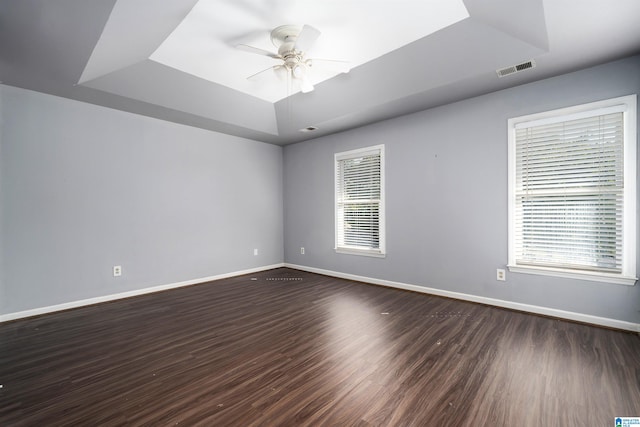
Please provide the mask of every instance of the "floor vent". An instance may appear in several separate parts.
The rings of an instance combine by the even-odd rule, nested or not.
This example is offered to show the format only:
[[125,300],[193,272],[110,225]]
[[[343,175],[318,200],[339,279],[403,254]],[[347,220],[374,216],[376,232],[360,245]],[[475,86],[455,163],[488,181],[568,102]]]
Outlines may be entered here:
[[534,68],[536,65],[534,60],[530,60],[519,64],[496,70],[498,77],[502,77],[519,72],[529,69]]

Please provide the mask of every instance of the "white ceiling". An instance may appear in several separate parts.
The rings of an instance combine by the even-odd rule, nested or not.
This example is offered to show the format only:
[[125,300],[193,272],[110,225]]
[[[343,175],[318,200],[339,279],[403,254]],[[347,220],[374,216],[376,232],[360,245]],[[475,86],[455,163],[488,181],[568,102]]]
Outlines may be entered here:
[[[207,129],[276,144],[288,144],[587,67],[640,52],[640,0],[324,0],[82,0],[13,0],[0,2],[0,79],[3,83]],[[319,58],[349,60],[352,72],[331,77],[335,70],[317,74],[315,91],[296,94],[267,72],[257,81],[247,81],[246,77],[275,64],[276,60],[235,49],[241,42],[274,52],[268,32],[282,24],[312,25],[323,32],[308,56]],[[499,79],[494,70],[534,59],[537,68]],[[317,126],[317,132],[299,132],[307,126]]]
[[[150,59],[173,68],[271,102],[275,102],[298,91],[299,87],[288,88],[285,81],[279,81],[274,75],[265,73],[263,79],[250,81],[246,78],[281,62],[268,57],[248,53],[237,49],[236,44],[245,44],[278,53],[270,38],[270,30],[282,25],[310,25],[320,30],[321,36],[306,57],[347,61],[351,67],[356,67],[468,17],[467,11],[462,0],[397,1],[391,9],[387,1],[373,0],[364,2],[360,0],[320,1],[280,0],[268,2],[261,0],[230,1],[212,0],[199,0],[182,21],[150,57]],[[317,84],[340,73],[329,64],[317,62],[309,76],[312,83]]]

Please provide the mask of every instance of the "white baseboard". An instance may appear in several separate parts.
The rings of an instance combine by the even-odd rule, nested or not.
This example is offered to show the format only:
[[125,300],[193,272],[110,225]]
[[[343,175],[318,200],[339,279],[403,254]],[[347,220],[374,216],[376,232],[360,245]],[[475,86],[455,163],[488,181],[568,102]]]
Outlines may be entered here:
[[485,297],[403,283],[305,266],[287,263],[280,263],[239,271],[231,272],[213,276],[140,289],[49,306],[0,315],[0,323],[89,305],[187,286],[282,267],[287,267],[304,271],[394,288],[474,302],[554,317],[618,329],[636,332],[640,332],[640,324],[585,314]]
[[606,327],[636,332],[640,332],[640,324],[585,314],[538,306],[497,299],[462,293],[408,284],[356,275],[294,264],[285,263],[285,267],[335,277],[363,282],[378,285],[457,299],[521,311],[570,320]]
[[0,315],[0,323],[8,321],[70,309],[105,302],[151,293],[203,283],[241,275],[253,273],[276,268],[283,267],[284,263],[275,264],[239,271],[231,272],[208,277],[195,279],[174,283],[145,288],[114,294],[80,300],[44,307]]

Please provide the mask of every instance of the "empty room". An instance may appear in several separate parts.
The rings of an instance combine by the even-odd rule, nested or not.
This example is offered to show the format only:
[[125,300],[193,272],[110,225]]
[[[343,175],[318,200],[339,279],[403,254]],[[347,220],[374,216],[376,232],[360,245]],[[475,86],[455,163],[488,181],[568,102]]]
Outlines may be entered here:
[[403,0],[399,1],[189,0],[1,0],[0,7],[0,426],[35,426],[628,426],[640,424],[640,341],[638,123],[637,97],[640,92],[640,4],[637,0]]

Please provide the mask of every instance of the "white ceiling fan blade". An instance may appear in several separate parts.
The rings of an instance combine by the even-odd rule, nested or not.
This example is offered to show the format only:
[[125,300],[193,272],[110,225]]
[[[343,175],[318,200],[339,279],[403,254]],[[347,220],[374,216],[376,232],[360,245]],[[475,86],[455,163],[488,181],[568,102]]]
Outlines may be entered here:
[[274,73],[279,80],[284,81],[285,81],[288,74],[289,74],[287,68],[282,65],[278,65],[273,67],[272,68],[274,72]]
[[320,35],[320,31],[313,27],[309,25],[304,25],[297,37],[294,49],[298,51],[305,52],[313,46]]
[[271,70],[276,71],[280,68],[284,68],[283,67],[282,65],[276,65],[260,71],[254,74],[247,77],[247,80],[256,80],[257,77],[266,72]]
[[243,51],[269,57],[276,59],[282,59],[281,56],[275,53],[267,51],[266,50],[251,46],[243,44],[238,44],[236,48]]

